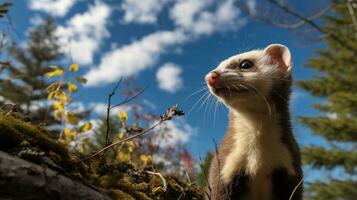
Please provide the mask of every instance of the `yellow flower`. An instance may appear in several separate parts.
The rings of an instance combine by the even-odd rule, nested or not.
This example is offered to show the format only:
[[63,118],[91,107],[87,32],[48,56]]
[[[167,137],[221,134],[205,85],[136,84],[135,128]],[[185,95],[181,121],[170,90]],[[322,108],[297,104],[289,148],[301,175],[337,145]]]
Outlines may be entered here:
[[69,70],[72,72],[75,72],[79,70],[79,68],[78,64],[72,64],[69,66]]
[[49,78],[56,76],[60,76],[64,74],[64,71],[62,69],[58,68],[53,71],[46,73],[45,75]]
[[127,113],[125,111],[121,111],[119,114],[119,117],[122,122],[126,122],[128,118]]
[[68,83],[68,91],[71,93],[77,92],[78,88],[76,84],[69,82]]

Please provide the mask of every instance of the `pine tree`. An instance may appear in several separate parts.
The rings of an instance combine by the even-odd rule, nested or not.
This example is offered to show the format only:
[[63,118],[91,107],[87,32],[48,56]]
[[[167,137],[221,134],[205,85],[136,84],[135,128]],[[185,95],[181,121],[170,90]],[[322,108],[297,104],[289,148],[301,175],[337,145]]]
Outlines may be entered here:
[[38,105],[38,103],[47,98],[46,88],[49,84],[44,75],[51,70],[50,65],[58,63],[63,56],[60,51],[60,47],[58,43],[58,39],[55,34],[56,26],[54,22],[51,18],[47,18],[43,23],[31,30],[28,34],[28,39],[24,45],[20,45],[13,43],[8,49],[8,54],[10,58],[10,62],[2,66],[0,81],[0,106],[6,104],[14,104],[19,105],[20,111],[23,114],[29,117],[33,122],[38,123],[43,122],[48,125],[55,122],[49,113],[51,107],[44,105]]
[[[352,13],[357,13],[357,4],[352,5],[352,1],[341,1],[334,6],[331,14],[324,17],[325,22],[322,28],[327,32],[333,32],[340,40],[348,43],[354,50],[339,43],[328,35],[323,36],[327,47],[316,52],[318,57],[309,59],[308,66],[315,70],[317,75],[311,79],[297,82],[298,86],[306,90],[314,96],[322,98],[326,101],[312,105],[316,110],[321,111],[322,115],[300,117],[301,122],[311,129],[312,133],[325,139],[329,145],[325,146],[312,145],[304,148],[302,151],[304,162],[316,169],[325,169],[331,172],[338,169],[343,169],[345,176],[341,177],[332,176],[323,180],[316,181],[308,184],[306,191],[307,199],[324,200],[347,200],[357,199],[357,181],[356,177],[357,167],[357,62],[357,40],[356,25],[353,21],[357,17]],[[347,9],[349,5],[352,11]]]

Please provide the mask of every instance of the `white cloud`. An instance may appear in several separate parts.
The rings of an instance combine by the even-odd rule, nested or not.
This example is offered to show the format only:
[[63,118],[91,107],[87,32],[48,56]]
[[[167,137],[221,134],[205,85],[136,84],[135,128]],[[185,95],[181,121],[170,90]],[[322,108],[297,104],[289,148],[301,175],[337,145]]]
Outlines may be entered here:
[[195,35],[209,35],[215,32],[219,31],[234,30],[239,28],[246,23],[244,18],[240,18],[241,10],[234,4],[234,0],[227,0],[222,3],[218,3],[214,1],[210,0],[179,0],[170,11],[170,16],[176,25]]
[[67,55],[70,51],[71,56],[76,63],[84,65],[92,64],[93,60],[94,53],[98,50],[101,44],[103,39],[110,36],[110,35],[107,29],[108,19],[110,15],[111,11],[110,7],[106,4],[98,2],[94,3],[96,4],[90,6],[88,10],[82,14],[77,14],[67,21],[65,26],[59,26],[56,33],[65,47],[63,50]]
[[41,16],[36,14],[34,17],[30,18],[30,23],[31,25],[36,27],[43,24],[44,23],[44,19],[40,17]]
[[159,68],[156,74],[156,78],[159,84],[159,88],[166,91],[173,93],[180,89],[182,86],[183,85],[183,81],[180,75],[181,75],[182,70],[178,65],[171,63],[166,63],[161,67]]
[[121,77],[126,77],[135,75],[152,66],[157,63],[160,55],[167,51],[169,47],[180,44],[186,41],[187,37],[180,31],[158,31],[130,44],[117,49],[115,49],[105,54],[101,60],[98,68],[90,70],[85,76],[88,80],[88,86],[98,86],[102,84],[114,82]]
[[85,76],[88,80],[88,86],[100,86],[117,81],[121,77],[127,77],[135,75],[157,64],[161,55],[168,52],[174,54],[174,49],[188,42],[196,39],[203,35],[210,35],[214,33],[230,30],[235,30],[245,24],[245,19],[240,17],[240,9],[234,4],[234,0],[226,0],[220,3],[212,0],[177,0],[170,11],[170,17],[174,22],[175,28],[170,31],[158,31],[145,36],[142,38],[119,48],[112,49],[103,56],[99,64],[99,67],[91,69]]
[[42,11],[53,16],[60,17],[64,17],[73,6],[77,1],[78,0],[30,0],[29,3],[29,8],[33,10],[37,10]]
[[256,16],[256,5],[257,7],[256,2],[256,0],[247,0],[246,4],[250,15],[254,16],[255,14]]
[[157,19],[157,16],[166,4],[170,2],[172,0],[124,0],[122,3],[121,8],[124,12],[124,17],[123,21],[126,23],[131,23],[131,22],[143,24],[149,24],[156,23]]
[[163,123],[155,129],[155,135],[158,139],[156,140],[158,145],[162,147],[167,147],[171,146],[174,147],[178,145],[187,143],[191,138],[193,135],[197,134],[197,130],[185,122],[184,120],[180,119],[175,119],[173,120],[167,121]]

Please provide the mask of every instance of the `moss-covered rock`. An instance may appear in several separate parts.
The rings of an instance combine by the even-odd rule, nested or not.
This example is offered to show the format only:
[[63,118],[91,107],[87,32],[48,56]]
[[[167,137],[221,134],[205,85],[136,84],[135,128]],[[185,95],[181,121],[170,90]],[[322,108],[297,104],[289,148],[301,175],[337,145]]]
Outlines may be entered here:
[[66,175],[79,180],[88,185],[92,185],[100,188],[108,194],[114,199],[126,200],[139,200],[162,199],[166,200],[177,199],[190,199],[203,199],[203,193],[197,186],[183,182],[178,176],[172,175],[163,175],[168,188],[164,191],[163,180],[159,177],[148,173],[144,170],[139,170],[129,163],[123,162],[112,164],[105,163],[105,160],[99,156],[84,162],[80,162],[80,154],[71,152],[66,145],[50,138],[51,133],[43,127],[33,125],[18,118],[13,116],[8,116],[0,113],[0,150],[7,152],[15,156],[18,156],[34,163],[43,164]]

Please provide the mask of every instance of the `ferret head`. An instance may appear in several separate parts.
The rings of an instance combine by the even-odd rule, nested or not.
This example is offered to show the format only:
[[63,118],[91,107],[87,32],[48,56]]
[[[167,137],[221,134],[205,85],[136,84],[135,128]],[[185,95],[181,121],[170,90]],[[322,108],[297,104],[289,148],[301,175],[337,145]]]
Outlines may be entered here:
[[246,107],[259,108],[259,106],[272,100],[274,95],[279,95],[287,100],[290,93],[291,77],[291,55],[289,50],[286,46],[278,44],[272,44],[261,50],[255,50],[233,56],[220,63],[217,68],[208,73],[205,78],[206,83],[212,94],[229,107],[238,109],[242,107]]

